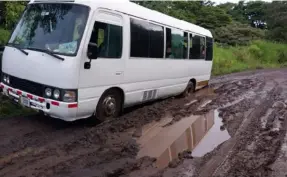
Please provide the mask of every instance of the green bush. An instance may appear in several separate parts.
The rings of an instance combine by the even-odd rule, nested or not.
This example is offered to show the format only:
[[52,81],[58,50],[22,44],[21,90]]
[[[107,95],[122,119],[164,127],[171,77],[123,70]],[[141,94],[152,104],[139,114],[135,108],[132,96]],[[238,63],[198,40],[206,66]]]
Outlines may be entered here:
[[216,42],[217,42],[224,45],[229,45],[233,46],[240,45],[248,45],[251,43],[249,42],[255,40],[264,39],[265,37],[265,31],[263,30],[253,28],[248,25],[239,23],[233,23],[224,27],[216,28],[213,32],[214,37]]
[[213,75],[218,75],[247,70],[252,69],[257,69],[279,67],[283,67],[287,66],[287,45],[283,44],[264,41],[258,40],[260,41],[256,41],[250,42],[250,46],[235,46],[223,47],[220,45],[216,44],[214,48],[214,52],[213,69],[212,71]]
[[281,49],[277,49],[277,53],[278,63],[281,64],[287,64],[287,50],[283,48],[279,48]]
[[261,58],[263,55],[263,51],[261,51],[261,50],[257,45],[253,44],[251,45],[250,46],[248,49],[251,54],[258,58]]

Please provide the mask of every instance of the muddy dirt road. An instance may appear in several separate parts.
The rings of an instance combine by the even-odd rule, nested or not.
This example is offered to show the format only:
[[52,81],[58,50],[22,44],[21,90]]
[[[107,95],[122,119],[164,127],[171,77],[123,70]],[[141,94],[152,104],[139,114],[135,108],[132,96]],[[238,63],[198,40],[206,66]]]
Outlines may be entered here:
[[126,176],[176,176],[205,177],[212,176],[216,177],[255,176],[285,177],[287,173],[287,138],[286,134],[287,120],[287,70],[265,70],[229,75],[212,79],[210,87],[202,90],[189,98],[182,99],[172,98],[136,108],[128,110],[125,116],[93,126],[87,121],[80,121],[72,123],[67,123],[57,120],[50,119],[36,115],[25,117],[4,118],[0,120],[0,177],[67,177]]

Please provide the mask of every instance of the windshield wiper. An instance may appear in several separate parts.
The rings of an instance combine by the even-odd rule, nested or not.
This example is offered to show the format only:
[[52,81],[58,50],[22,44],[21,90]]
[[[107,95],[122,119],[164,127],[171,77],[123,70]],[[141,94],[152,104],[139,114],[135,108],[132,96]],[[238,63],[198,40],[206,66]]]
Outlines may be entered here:
[[36,48],[27,47],[29,48],[26,49],[38,51],[45,53],[58,59],[64,61],[65,59],[61,57],[56,55],[48,50]]
[[8,43],[7,46],[12,47],[17,49],[26,55],[30,54],[23,49],[17,46],[12,43]]

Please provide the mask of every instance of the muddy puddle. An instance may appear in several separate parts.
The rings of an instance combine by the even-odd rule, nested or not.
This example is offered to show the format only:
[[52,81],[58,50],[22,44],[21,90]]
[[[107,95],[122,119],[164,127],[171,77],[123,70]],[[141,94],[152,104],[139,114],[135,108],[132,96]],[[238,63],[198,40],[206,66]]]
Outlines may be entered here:
[[147,125],[143,127],[142,132],[142,136],[136,140],[140,145],[140,150],[138,154],[138,158],[145,156],[149,156],[157,159],[156,164],[157,168],[161,169],[166,167],[173,160],[177,158],[179,153],[183,151],[188,150],[192,151],[192,157],[200,157],[211,151],[219,145],[230,138],[230,136],[227,131],[223,128],[222,119],[218,115],[218,110],[213,110],[204,115],[196,116],[192,116],[184,118],[177,122],[169,126],[164,126],[172,120],[171,118],[167,118],[163,119],[159,122],[154,122]]

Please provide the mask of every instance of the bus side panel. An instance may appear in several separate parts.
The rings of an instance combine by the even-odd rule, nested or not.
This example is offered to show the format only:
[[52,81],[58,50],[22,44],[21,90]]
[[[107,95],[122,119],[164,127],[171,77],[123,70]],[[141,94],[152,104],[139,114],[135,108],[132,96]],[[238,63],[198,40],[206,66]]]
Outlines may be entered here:
[[190,79],[196,79],[197,82],[205,81],[209,80],[210,76],[211,63],[204,60],[181,60],[159,59],[147,59],[131,58],[126,63],[125,80],[125,84],[122,85],[126,93],[126,97],[125,104],[130,105],[140,102],[145,101],[145,91],[154,91],[156,94],[150,99],[164,98],[164,97],[176,95],[182,93],[186,87]]

